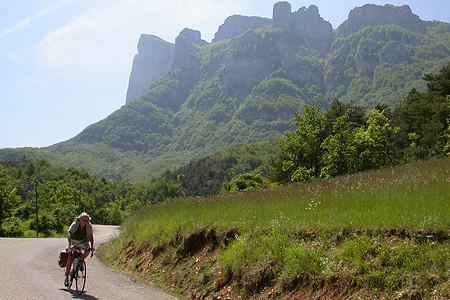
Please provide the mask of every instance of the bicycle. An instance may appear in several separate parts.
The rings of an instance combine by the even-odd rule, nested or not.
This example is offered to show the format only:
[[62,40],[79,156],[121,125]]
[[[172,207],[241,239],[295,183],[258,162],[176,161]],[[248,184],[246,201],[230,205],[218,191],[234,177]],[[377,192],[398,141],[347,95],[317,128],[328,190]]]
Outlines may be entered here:
[[[86,265],[85,261],[82,256],[83,252],[87,248],[84,246],[73,246],[72,255],[73,253],[73,259],[71,269],[68,275],[68,284],[67,288],[74,291],[80,295],[84,292],[85,285],[86,281]],[[72,285],[75,280],[75,289],[72,289]],[[91,249],[91,258],[93,255],[94,250]]]

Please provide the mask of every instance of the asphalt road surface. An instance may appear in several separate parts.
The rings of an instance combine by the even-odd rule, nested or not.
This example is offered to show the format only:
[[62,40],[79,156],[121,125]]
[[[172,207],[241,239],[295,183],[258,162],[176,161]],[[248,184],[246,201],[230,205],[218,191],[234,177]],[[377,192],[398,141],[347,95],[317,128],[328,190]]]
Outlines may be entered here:
[[[21,239],[0,238],[0,299],[76,299],[125,299],[129,300],[140,299],[177,299],[156,289],[134,281],[123,275],[104,266],[95,256],[86,259],[87,267],[87,277],[84,295],[77,295],[64,287],[64,269],[57,266],[57,259],[60,250],[65,248],[67,243],[66,239]],[[94,225],[95,247],[113,238],[118,232],[118,228],[114,226]]]

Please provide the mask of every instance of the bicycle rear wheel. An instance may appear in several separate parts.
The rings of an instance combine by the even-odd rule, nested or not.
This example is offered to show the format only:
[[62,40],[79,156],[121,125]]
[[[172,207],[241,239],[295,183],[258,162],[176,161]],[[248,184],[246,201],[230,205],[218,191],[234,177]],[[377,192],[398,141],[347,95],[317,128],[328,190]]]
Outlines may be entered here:
[[86,280],[86,264],[84,260],[81,260],[78,264],[74,279],[75,279],[75,285],[76,291],[80,296],[84,291]]
[[[72,290],[72,286],[74,281],[76,278],[77,271],[78,269],[77,265],[79,264],[74,261],[72,261],[71,268],[68,275],[68,283],[69,283],[67,287],[70,290]],[[79,258],[77,258],[75,256],[74,260]]]
[[70,291],[73,282],[73,278],[71,274],[71,272],[69,272],[69,275],[65,276],[69,279],[67,279],[68,281],[68,285],[66,286]]

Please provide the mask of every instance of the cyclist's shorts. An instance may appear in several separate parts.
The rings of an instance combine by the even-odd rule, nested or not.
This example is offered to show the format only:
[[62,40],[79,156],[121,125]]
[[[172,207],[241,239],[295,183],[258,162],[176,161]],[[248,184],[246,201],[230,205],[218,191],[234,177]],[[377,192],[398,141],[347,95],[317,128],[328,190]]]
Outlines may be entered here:
[[73,246],[78,246],[82,250],[84,251],[89,248],[89,242],[77,240],[73,240],[72,238],[71,243],[73,244],[67,246],[67,250],[71,250]]

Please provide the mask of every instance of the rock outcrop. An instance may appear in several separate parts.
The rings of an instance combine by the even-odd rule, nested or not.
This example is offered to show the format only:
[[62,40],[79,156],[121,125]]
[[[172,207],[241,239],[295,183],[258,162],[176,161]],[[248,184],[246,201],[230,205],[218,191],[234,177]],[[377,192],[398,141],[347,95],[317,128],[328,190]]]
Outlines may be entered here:
[[291,5],[289,2],[281,1],[283,2],[278,2],[274,4],[273,11],[273,24],[275,27],[279,27],[283,28],[288,29],[291,27]]
[[198,67],[198,60],[195,53],[195,45],[205,45],[207,43],[201,39],[201,35],[199,31],[184,28],[176,39],[174,44],[163,40],[157,36],[142,34],[138,43],[138,54],[135,55],[129,81],[126,100],[127,104],[140,97],[147,95],[152,84],[168,73],[171,69],[175,68],[192,69]]
[[247,31],[269,25],[271,24],[271,20],[267,18],[260,17],[256,17],[252,16],[252,17],[238,15],[234,15],[229,17],[225,20],[224,24],[220,25],[218,30],[215,34],[213,41],[214,42],[221,40],[226,39],[234,38]]
[[309,6],[308,8],[302,7],[295,12],[291,12],[291,5],[287,2],[279,2],[274,5],[273,12],[273,26],[283,28],[290,32],[294,37],[304,39],[308,46],[318,51],[322,55],[326,55],[328,52],[334,36],[334,32],[331,24],[320,16],[318,7],[314,5]]
[[177,37],[175,41],[175,49],[173,61],[173,68],[182,68],[189,69],[197,66],[198,62],[198,59],[196,55],[196,46],[200,46],[208,44],[207,42],[201,39],[201,35],[200,31],[184,28]]
[[151,102],[169,111],[176,112],[186,100],[191,90],[198,80],[200,65],[200,59],[197,53],[198,47],[206,45],[208,43],[201,39],[200,31],[184,28],[176,38],[173,57],[173,61],[170,72],[165,76],[158,83],[151,87],[149,94],[149,98]]
[[127,104],[138,98],[147,94],[152,83],[156,81],[164,75],[168,73],[172,66],[173,53],[175,48],[173,44],[163,40],[157,36],[142,34],[137,45],[138,52],[133,59],[133,64],[130,76],[126,99]]
[[390,5],[380,6],[371,4],[367,4],[361,7],[358,7],[350,11],[348,19],[339,26],[337,30],[337,36],[347,36],[352,33],[358,31],[364,27],[371,25],[392,24],[397,25],[416,32],[425,33],[426,29],[427,23],[419,18],[417,15],[413,14],[409,6],[405,5],[401,6],[396,6]]
[[[152,101],[170,110],[178,109],[193,87],[196,81],[202,77],[208,78],[218,74],[222,81],[223,87],[235,98],[241,100],[248,96],[254,86],[277,68],[283,69],[289,78],[301,88],[311,84],[327,90],[350,84],[350,80],[344,76],[343,68],[349,66],[337,61],[327,74],[322,73],[322,67],[312,60],[297,58],[318,55],[324,57],[331,53],[339,53],[338,57],[351,56],[350,62],[356,72],[372,78],[375,69],[380,63],[397,64],[409,64],[411,60],[408,47],[417,45],[414,35],[396,34],[387,45],[384,34],[375,35],[372,42],[356,42],[356,50],[337,44],[330,49],[335,37],[346,36],[372,25],[394,24],[415,32],[424,33],[429,22],[422,21],[408,6],[379,5],[365,5],[352,10],[347,20],[335,31],[330,23],[321,17],[317,6],[302,7],[293,12],[290,2],[281,1],[273,5],[273,19],[235,15],[228,17],[215,34],[213,43],[227,38],[232,41],[218,46],[217,50],[208,59],[208,66],[201,65],[199,47],[207,45],[207,41],[201,40],[201,32],[186,28],[181,31],[173,44],[166,42],[155,36],[142,35],[138,45],[139,51],[134,60],[127,97],[127,103],[146,94],[153,83],[169,73],[174,82],[180,83],[162,99],[156,98]],[[261,27],[261,32],[251,30]]]

